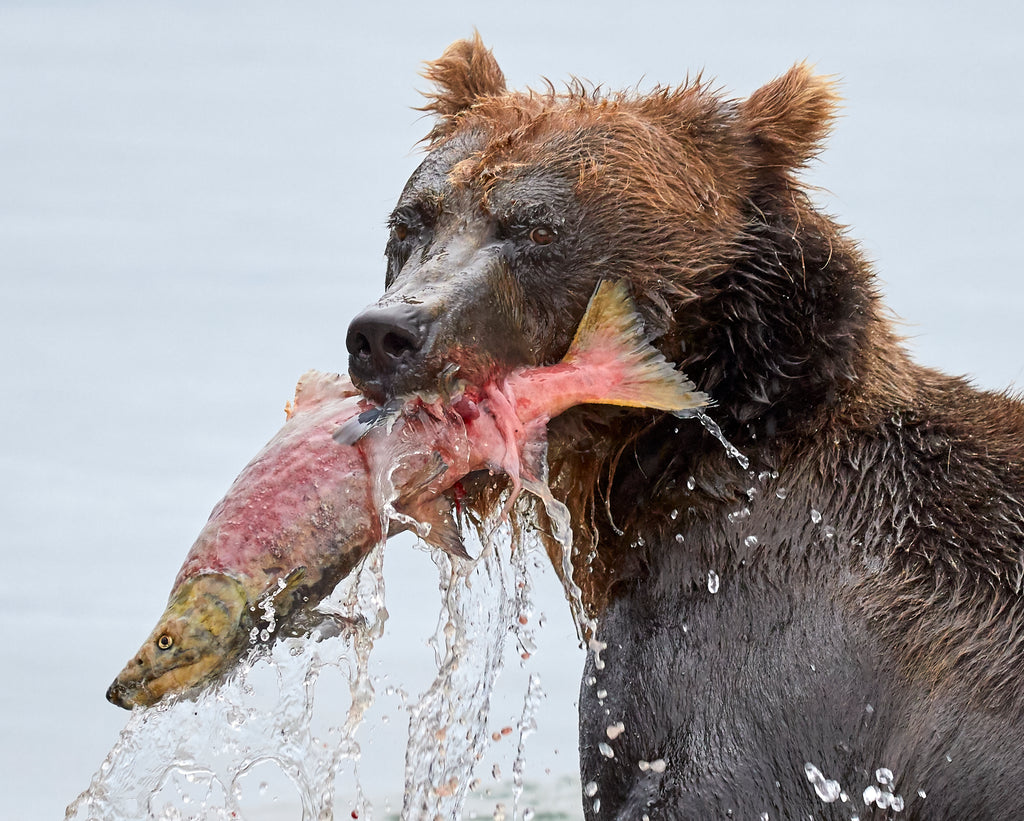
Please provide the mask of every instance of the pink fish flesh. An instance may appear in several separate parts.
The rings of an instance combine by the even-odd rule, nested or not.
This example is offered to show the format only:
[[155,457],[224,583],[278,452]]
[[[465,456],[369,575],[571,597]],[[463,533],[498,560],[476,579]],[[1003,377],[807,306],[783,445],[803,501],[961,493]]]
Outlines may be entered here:
[[565,358],[556,365],[519,370],[479,388],[464,387],[446,401],[413,396],[394,408],[380,408],[359,395],[345,376],[310,371],[300,379],[285,425],[245,468],[212,513],[176,577],[165,612],[150,636],[107,691],[107,699],[122,707],[149,706],[168,694],[187,692],[227,670],[247,646],[269,600],[278,626],[319,603],[391,531],[414,526],[425,541],[467,559],[446,492],[469,473],[482,470],[509,475],[513,483],[512,502],[523,482],[536,482],[543,474],[547,422],[570,407],[592,402],[680,412],[701,407],[708,401],[642,337],[642,324],[622,284],[605,283],[597,289]]

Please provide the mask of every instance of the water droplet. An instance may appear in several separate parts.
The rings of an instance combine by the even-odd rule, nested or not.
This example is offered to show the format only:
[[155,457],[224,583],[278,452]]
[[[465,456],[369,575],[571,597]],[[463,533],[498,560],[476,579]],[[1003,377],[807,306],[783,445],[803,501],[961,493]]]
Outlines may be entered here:
[[602,700],[608,697],[607,690],[603,689],[599,689],[596,693],[597,697]]
[[689,491],[693,491],[696,487],[696,483],[694,478],[695,477],[691,476],[687,479],[686,486]]
[[759,821],[770,821],[770,817],[768,813],[766,812],[762,812],[759,817]]
[[598,786],[596,782],[592,781],[585,784],[585,793],[587,797],[591,797],[595,796],[598,791]]
[[920,788],[917,792],[918,796],[923,799],[927,798],[927,795],[925,790]]
[[750,512],[749,508],[745,507],[739,510],[731,512],[727,515],[727,519],[731,524],[747,518],[750,516]]
[[784,487],[779,487],[776,491],[776,495],[778,499],[782,500],[786,499],[788,494],[788,490]]
[[822,519],[822,514],[817,510],[812,507],[810,513],[811,521],[815,524],[819,524]]
[[649,762],[650,770],[656,773],[664,773],[666,769],[667,765],[664,759],[660,759],[653,760]]
[[892,796],[889,807],[895,812],[901,812],[904,808],[904,801],[901,795],[896,794]]
[[830,525],[826,525],[823,529],[823,533],[826,539],[831,539],[835,537],[836,533],[835,528]]
[[679,533],[677,533],[674,538],[677,543],[683,543],[684,539],[684,538],[683,534]]
[[746,547],[750,548],[754,548],[758,546],[759,542],[758,538],[754,535],[750,535],[745,538],[744,543]]
[[606,728],[606,734],[609,740],[614,740],[623,733],[625,728],[623,722],[617,722],[617,723],[610,725]]
[[882,792],[876,785],[870,785],[863,790],[863,800],[866,805],[870,805],[874,803]]
[[677,509],[673,509],[670,513],[670,518],[675,521],[678,517],[678,511]]
[[707,576],[707,586],[708,590],[712,595],[718,592],[720,585],[720,579],[717,573],[713,570],[709,570]]
[[604,756],[608,758],[614,758],[614,752],[612,748],[605,742],[600,742],[598,746],[599,752]]
[[894,782],[894,776],[891,770],[882,766],[881,768],[876,769],[875,774],[876,779],[881,785],[889,787],[893,786]]
[[808,761],[805,765],[805,775],[814,788],[816,793],[821,800],[826,803],[831,803],[835,801],[839,798],[841,791],[840,784],[836,781],[825,777],[821,770]]
[[601,802],[600,798],[596,798],[593,803],[593,810],[595,814],[599,813],[601,806]]

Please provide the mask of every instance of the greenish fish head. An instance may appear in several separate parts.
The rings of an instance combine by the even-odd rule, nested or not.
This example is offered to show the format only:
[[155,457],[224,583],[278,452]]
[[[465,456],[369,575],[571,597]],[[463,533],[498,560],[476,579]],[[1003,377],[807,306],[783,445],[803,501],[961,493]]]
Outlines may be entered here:
[[242,623],[249,605],[244,588],[239,581],[221,573],[207,573],[186,580],[173,595],[163,616],[135,657],[131,659],[108,689],[106,696],[111,703],[126,709],[154,704],[166,695],[186,692],[215,677],[235,659],[245,645],[246,631]]

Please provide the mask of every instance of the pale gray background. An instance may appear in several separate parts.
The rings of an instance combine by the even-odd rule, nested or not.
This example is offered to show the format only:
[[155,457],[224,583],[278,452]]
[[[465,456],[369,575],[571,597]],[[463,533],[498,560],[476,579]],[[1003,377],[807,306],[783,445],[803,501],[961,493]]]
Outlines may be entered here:
[[[615,87],[675,83],[701,67],[741,95],[805,57],[842,78],[847,107],[828,149],[810,175],[830,209],[862,239],[919,359],[998,389],[1022,380],[1020,218],[1024,14],[1018,4],[852,3],[541,2],[475,3],[212,2],[0,3],[0,512],[3,567],[0,596],[0,770],[4,818],[58,818],[101,762],[127,715],[104,702],[103,691],[159,614],[175,571],[210,510],[238,471],[281,423],[296,377],[308,368],[344,369],[346,322],[381,290],[385,216],[418,157],[414,145],[429,127],[416,112],[419,63],[478,26],[515,86],[579,76]],[[542,605],[549,618],[542,644],[549,706],[539,730],[563,747],[557,769],[575,769],[573,712],[581,656],[574,650],[567,614],[552,585]],[[388,556],[394,627],[375,655],[392,681],[401,682],[408,623],[433,622],[438,607],[432,568],[421,554],[402,546]]]

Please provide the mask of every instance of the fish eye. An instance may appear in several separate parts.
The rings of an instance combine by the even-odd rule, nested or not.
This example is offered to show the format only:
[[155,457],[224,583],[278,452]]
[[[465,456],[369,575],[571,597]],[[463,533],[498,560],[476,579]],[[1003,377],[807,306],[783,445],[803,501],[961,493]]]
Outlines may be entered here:
[[173,638],[167,634],[163,634],[158,638],[157,643],[158,648],[162,650],[166,650],[170,648],[173,644]]
[[529,234],[529,238],[534,244],[541,245],[547,245],[553,242],[556,237],[554,230],[548,226],[544,225],[540,225],[532,229]]

